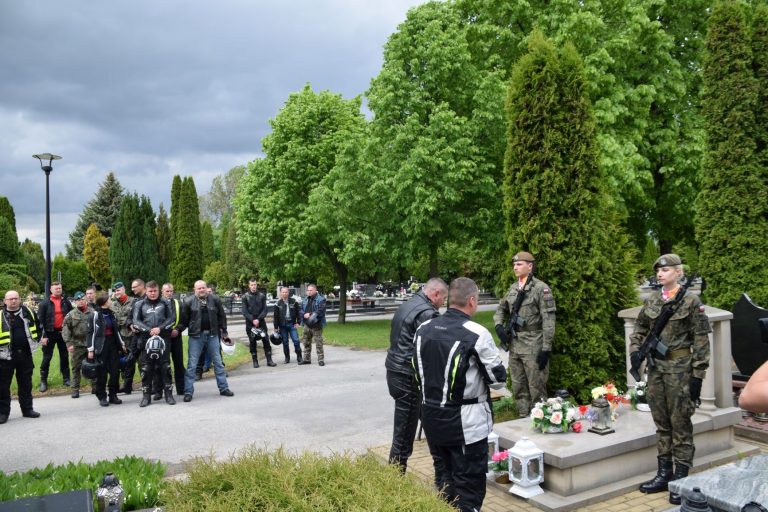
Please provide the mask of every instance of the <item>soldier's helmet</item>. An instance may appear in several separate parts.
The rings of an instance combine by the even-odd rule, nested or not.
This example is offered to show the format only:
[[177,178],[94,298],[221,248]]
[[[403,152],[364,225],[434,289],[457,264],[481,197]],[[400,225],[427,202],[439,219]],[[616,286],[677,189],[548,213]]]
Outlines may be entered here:
[[535,263],[535,260],[532,254],[528,252],[519,252],[513,256],[513,262],[521,261],[525,261],[531,263]]
[[673,266],[682,265],[682,260],[678,255],[674,254],[666,254],[659,257],[654,264],[653,269],[655,271],[662,267],[666,267]]

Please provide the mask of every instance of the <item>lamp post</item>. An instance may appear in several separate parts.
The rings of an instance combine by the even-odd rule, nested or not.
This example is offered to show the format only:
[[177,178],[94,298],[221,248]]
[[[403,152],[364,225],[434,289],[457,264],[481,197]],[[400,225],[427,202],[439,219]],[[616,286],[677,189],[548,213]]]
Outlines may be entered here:
[[[41,168],[44,172],[46,177],[46,272],[45,295],[47,299],[50,295],[51,275],[51,266],[50,229],[50,211],[49,188],[49,175],[53,169],[51,164],[53,160],[58,160],[62,158],[61,156],[51,154],[51,153],[35,154],[32,156],[40,161]],[[47,165],[44,163],[47,159]]]

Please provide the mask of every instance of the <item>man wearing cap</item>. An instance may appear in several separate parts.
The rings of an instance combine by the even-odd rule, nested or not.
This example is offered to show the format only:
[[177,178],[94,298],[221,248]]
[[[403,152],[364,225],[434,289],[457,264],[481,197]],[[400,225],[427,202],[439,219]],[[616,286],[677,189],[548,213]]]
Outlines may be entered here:
[[32,352],[36,349],[42,330],[40,323],[32,310],[21,304],[20,296],[16,290],[9,290],[4,297],[4,306],[0,313],[0,424],[6,423],[9,417],[11,400],[10,385],[15,372],[18,391],[18,400],[24,417],[37,418],[41,414],[33,410],[32,387],[32,375],[34,367]]
[[132,312],[135,299],[126,294],[125,287],[123,283],[119,281],[113,284],[112,288],[113,294],[111,302],[111,307],[118,326],[118,330],[128,352],[128,356],[123,359],[125,365],[122,369],[123,381],[123,385],[119,390],[119,392],[131,395],[136,363],[131,354],[133,349],[134,337],[134,332],[130,327],[132,320]]
[[50,364],[53,357],[54,349],[58,348],[60,369],[64,386],[70,386],[70,374],[67,348],[62,336],[63,319],[73,308],[69,300],[63,293],[61,282],[53,282],[50,287],[50,297],[40,303],[37,316],[45,332],[40,340],[42,346],[43,356],[40,369],[40,391],[45,392],[48,388],[48,376]]
[[[711,328],[700,299],[687,289],[679,301],[675,300],[681,290],[680,281],[683,277],[682,261],[677,254],[665,254],[655,261],[654,270],[661,289],[653,292],[646,301],[636,320],[635,329],[630,340],[630,359],[636,368],[641,363],[639,350],[665,306],[674,308],[674,313],[660,332],[660,340],[667,348],[665,355],[654,352],[655,368],[648,368],[647,385],[647,398],[656,428],[658,472],[654,478],[640,486],[640,491],[646,494],[667,491],[669,481],[687,477],[694,456],[693,431],[691,419],[700,395],[702,383],[709,365],[710,352],[708,335]],[[680,505],[681,501],[680,495],[670,492],[669,503]]]
[[63,326],[62,335],[71,356],[72,380],[72,387],[71,398],[78,398],[80,397],[81,371],[82,364],[88,353],[86,341],[87,327],[87,316],[90,311],[94,311],[94,309],[89,307],[86,294],[80,291],[74,293],[75,305],[76,307],[65,316]]
[[547,284],[533,276],[535,259],[529,252],[518,252],[513,258],[513,269],[517,280],[501,300],[494,315],[495,329],[501,341],[502,348],[509,349],[509,371],[514,395],[520,417],[528,416],[534,403],[547,398],[547,383],[549,371],[549,362],[555,330],[555,301],[550,288]]

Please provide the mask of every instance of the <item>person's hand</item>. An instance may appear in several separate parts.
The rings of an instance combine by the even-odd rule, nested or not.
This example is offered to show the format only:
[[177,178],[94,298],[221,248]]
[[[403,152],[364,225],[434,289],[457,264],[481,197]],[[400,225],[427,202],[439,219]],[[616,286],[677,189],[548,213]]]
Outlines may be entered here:
[[48,338],[46,337],[42,337],[44,338],[41,338],[40,342],[43,346],[47,346],[48,342]]
[[294,326],[297,330],[299,327],[299,323],[295,323],[297,324],[294,324]]
[[536,362],[540,371],[543,371],[547,365],[550,357],[550,351],[545,351],[543,350],[539,352],[536,358]]
[[156,327],[151,329],[150,329],[149,333],[151,336],[155,336],[160,334],[160,328]]
[[635,351],[635,352],[630,353],[630,357],[631,367],[637,369],[639,368],[642,363],[642,361],[641,356],[639,351]]
[[504,328],[500,323],[495,326],[495,330],[500,340],[500,346],[504,351],[509,351],[510,340],[508,335]]
[[306,313],[302,316],[306,319],[310,317],[310,313]]
[[93,360],[94,358],[94,352],[90,350],[89,349],[87,357],[89,360]]
[[177,329],[173,329],[171,333],[171,337],[178,337],[179,333]]
[[259,327],[259,321],[260,320],[256,319],[253,321],[254,325],[254,326]]
[[702,384],[702,379],[695,377],[691,377],[689,383],[689,387],[691,400],[695,403],[699,400],[701,392]]
[[74,349],[74,346],[72,345],[67,345],[67,350],[69,353],[73,353]]

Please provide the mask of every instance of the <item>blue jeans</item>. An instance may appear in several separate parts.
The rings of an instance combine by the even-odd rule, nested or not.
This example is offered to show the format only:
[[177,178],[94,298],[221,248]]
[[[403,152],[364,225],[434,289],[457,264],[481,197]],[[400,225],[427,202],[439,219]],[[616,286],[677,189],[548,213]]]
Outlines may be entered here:
[[198,361],[203,351],[212,360],[217,384],[219,391],[228,390],[228,385],[222,360],[219,348],[220,344],[219,337],[204,331],[198,336],[190,336],[189,341],[188,362],[185,375],[185,379],[184,394],[192,395],[194,392],[195,373]]
[[287,354],[290,352],[289,345],[289,336],[293,343],[296,354],[300,353],[300,348],[298,332],[294,324],[281,325],[279,331],[282,338],[283,349],[285,354]]

